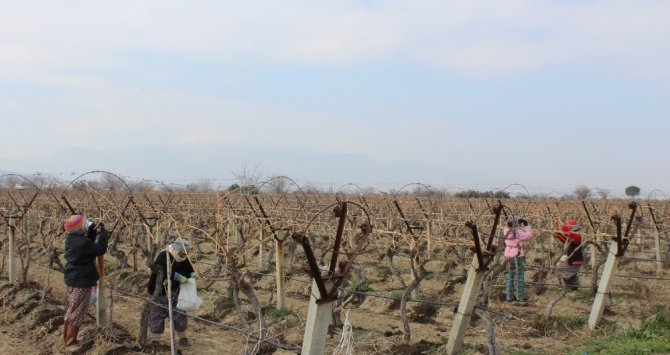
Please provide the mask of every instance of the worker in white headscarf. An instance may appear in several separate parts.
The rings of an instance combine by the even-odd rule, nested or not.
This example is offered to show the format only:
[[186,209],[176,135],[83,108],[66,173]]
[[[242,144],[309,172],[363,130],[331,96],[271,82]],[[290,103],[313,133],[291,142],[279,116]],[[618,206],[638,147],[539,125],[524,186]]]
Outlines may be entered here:
[[[193,266],[188,258],[188,254],[190,247],[188,241],[179,239],[168,246],[166,250],[161,251],[156,257],[153,264],[152,271],[149,282],[147,286],[149,298],[157,292],[159,293],[158,302],[161,306],[151,304],[149,320],[149,338],[150,342],[159,342],[164,331],[165,327],[165,320],[168,316],[167,285],[166,277],[161,283],[162,287],[156,290],[157,273],[154,269],[159,266],[165,276],[167,272],[167,263],[170,262],[171,275],[169,275],[171,281],[171,296],[173,308],[177,303],[178,295],[181,283],[187,283],[189,278],[194,278],[195,274]],[[191,343],[185,334],[188,324],[186,315],[180,312],[173,312],[173,323],[178,339],[179,346],[190,346]]]

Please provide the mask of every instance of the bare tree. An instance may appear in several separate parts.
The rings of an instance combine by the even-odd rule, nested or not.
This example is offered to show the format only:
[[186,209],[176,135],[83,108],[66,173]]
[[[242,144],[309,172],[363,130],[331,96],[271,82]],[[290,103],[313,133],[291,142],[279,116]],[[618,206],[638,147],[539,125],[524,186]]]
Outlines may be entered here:
[[279,176],[273,178],[269,181],[268,186],[271,192],[278,193],[287,193],[291,184],[290,180],[283,176]]
[[129,183],[130,188],[135,192],[144,192],[144,193],[157,190],[157,187],[155,183],[148,181],[141,181],[143,182],[139,182]]
[[206,178],[202,178],[198,183],[196,186],[197,186],[196,191],[201,192],[211,192],[213,189],[213,184],[211,180]]
[[119,178],[114,175],[110,174],[102,174],[101,179],[101,185],[100,187],[109,191],[114,192],[121,191],[123,188],[123,183]]
[[317,195],[321,193],[321,192],[318,186],[314,184],[307,184],[302,188],[306,195]]
[[209,192],[213,191],[213,186],[212,181],[206,178],[201,178],[197,183],[189,184],[186,187],[186,191],[193,192]]
[[7,175],[9,176],[4,176],[2,179],[2,187],[12,189],[16,187],[18,185],[19,181],[18,177],[14,175]]
[[573,191],[574,194],[577,199],[583,200],[589,197],[591,193],[591,191],[587,186],[583,185],[577,185]]
[[598,189],[598,195],[600,199],[605,200],[608,198],[611,192],[609,189]]
[[58,178],[54,176],[47,173],[37,172],[31,176],[31,179],[34,184],[40,188],[44,188],[48,189],[57,186],[60,182]]
[[262,167],[259,163],[252,167],[249,166],[248,162],[245,162],[240,170],[232,172],[233,176],[239,181],[239,185],[244,186],[257,186],[262,181],[265,174]]

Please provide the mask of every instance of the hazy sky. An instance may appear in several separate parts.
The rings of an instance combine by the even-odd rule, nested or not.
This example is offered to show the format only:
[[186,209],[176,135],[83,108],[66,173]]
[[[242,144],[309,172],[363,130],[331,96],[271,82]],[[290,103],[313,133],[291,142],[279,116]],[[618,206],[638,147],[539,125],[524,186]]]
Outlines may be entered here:
[[570,191],[579,183],[619,191],[633,183],[647,192],[658,188],[670,194],[669,134],[670,122],[670,1],[527,1],[429,0],[407,1],[160,1],[2,1],[0,20],[0,169],[28,173],[37,171],[66,174],[97,169],[111,170],[121,175],[179,182],[208,177],[226,183],[245,164],[261,166],[267,174],[284,174],[304,183],[327,184],[357,183],[384,186],[413,182],[464,188],[489,188],[518,182],[535,191]]

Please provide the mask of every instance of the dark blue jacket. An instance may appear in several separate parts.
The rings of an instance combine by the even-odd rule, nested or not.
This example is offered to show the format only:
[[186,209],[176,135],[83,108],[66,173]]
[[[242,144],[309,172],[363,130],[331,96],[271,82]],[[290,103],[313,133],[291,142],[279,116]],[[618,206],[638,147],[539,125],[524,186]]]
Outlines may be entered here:
[[[170,279],[175,280],[175,274],[178,273],[183,276],[188,278],[195,271],[189,259],[187,259],[181,262],[176,261],[169,253],[163,250],[155,258],[153,265],[160,267],[163,271],[163,275],[165,275],[167,267],[168,257],[171,263],[171,274]],[[148,294],[153,295],[155,291],[155,287],[157,275],[156,271],[152,271],[147,287]],[[173,293],[177,292],[181,283],[177,281],[171,281],[171,289]],[[162,281],[164,287],[161,291],[160,295],[165,295],[165,276]]]
[[67,286],[74,287],[85,288],[95,286],[99,278],[98,272],[95,267],[95,257],[106,254],[108,240],[109,236],[106,230],[100,230],[97,243],[93,239],[81,234],[68,233],[65,238],[65,249],[64,256],[67,263],[64,269],[64,281]]

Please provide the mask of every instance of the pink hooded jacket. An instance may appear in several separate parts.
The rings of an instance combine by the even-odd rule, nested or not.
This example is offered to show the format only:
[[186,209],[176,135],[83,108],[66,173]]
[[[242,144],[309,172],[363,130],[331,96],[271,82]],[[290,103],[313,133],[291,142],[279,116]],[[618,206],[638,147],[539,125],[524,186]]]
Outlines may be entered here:
[[513,228],[505,227],[503,231],[505,240],[504,241],[506,247],[504,253],[505,257],[510,257],[525,256],[524,243],[532,239],[533,235],[532,230],[530,226]]

